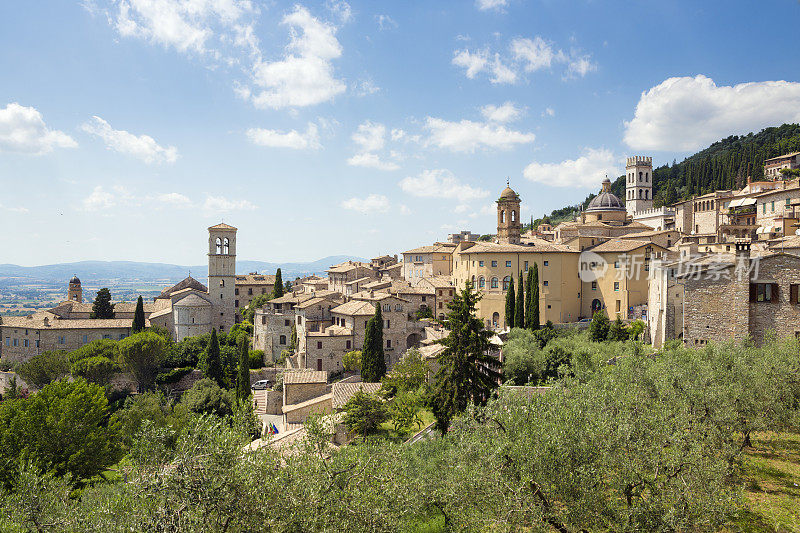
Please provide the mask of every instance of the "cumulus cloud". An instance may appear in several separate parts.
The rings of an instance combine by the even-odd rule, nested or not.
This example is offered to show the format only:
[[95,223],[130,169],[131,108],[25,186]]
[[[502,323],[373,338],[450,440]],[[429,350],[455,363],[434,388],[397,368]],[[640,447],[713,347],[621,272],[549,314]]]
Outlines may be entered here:
[[149,164],[156,163],[174,163],[178,157],[177,148],[173,146],[165,147],[160,146],[153,138],[148,135],[137,136],[127,131],[113,129],[108,122],[97,116],[93,116],[91,120],[81,126],[82,130],[99,137],[105,142],[106,147],[120,153],[135,157]]
[[506,150],[520,144],[529,144],[534,142],[536,136],[532,133],[527,133],[511,130],[502,125],[493,123],[486,123],[464,120],[457,122],[451,122],[439,118],[427,117],[425,127],[430,133],[427,143],[441,148],[445,148],[455,152],[473,152],[477,149],[484,148],[490,148]]
[[[335,35],[338,27],[313,16],[307,8],[297,5],[281,19],[281,24],[289,28],[289,42],[277,59],[263,51],[255,30],[261,10],[253,0],[99,0],[110,7],[102,10],[121,36],[141,39],[212,62],[212,68],[235,67],[242,69],[249,79],[246,83],[234,83],[235,93],[260,108],[281,109],[314,105],[331,100],[346,89],[345,83],[335,77],[332,61],[342,56],[342,48]],[[342,1],[327,1],[325,7],[336,23],[344,24],[353,17],[349,4]]]
[[480,50],[473,53],[466,49],[455,52],[452,60],[452,64],[466,69],[465,75],[470,79],[473,79],[479,72],[483,71],[487,64],[488,60],[488,52],[485,50]]
[[570,160],[565,160],[559,163],[545,163],[533,162],[526,166],[523,172],[524,176],[531,181],[557,187],[570,187],[599,188],[600,184],[606,175],[614,177],[622,174],[619,167],[619,159],[609,150],[602,148],[598,149],[586,149],[580,157]]
[[247,130],[246,134],[249,140],[255,145],[277,148],[302,149],[319,149],[321,146],[319,137],[318,126],[313,123],[309,123],[305,132],[300,132],[293,129],[287,132],[283,132],[276,130],[257,128],[251,128]]
[[291,36],[283,59],[271,62],[259,59],[253,67],[253,81],[256,87],[252,92],[249,88],[241,94],[250,98],[257,107],[277,109],[289,107],[300,107],[314,105],[331,100],[346,90],[345,83],[335,78],[332,60],[341,57],[342,48],[335,35],[337,28],[316,18],[304,7],[299,5],[282,19],[282,24],[291,27]]
[[382,160],[377,154],[371,153],[359,153],[347,159],[348,165],[368,168],[372,168],[378,170],[390,171],[399,169],[401,167],[394,162]]
[[358,126],[357,130],[353,134],[351,138],[364,152],[369,152],[381,150],[385,146],[386,128],[383,124],[366,121]]
[[582,53],[578,50],[565,51],[556,47],[550,42],[537,35],[533,39],[521,37],[513,38],[509,44],[507,55],[496,52],[493,55],[487,47],[473,51],[467,48],[455,51],[451,64],[467,69],[465,75],[472,80],[480,73],[486,71],[491,82],[495,84],[511,84],[516,82],[520,72],[532,73],[542,70],[549,70],[556,65],[561,65],[564,69],[562,77],[565,79],[582,77],[598,69],[590,54]]
[[552,117],[555,115],[555,111],[553,108],[547,107],[542,113],[543,118],[545,116]]
[[416,176],[409,176],[400,181],[399,185],[403,191],[414,196],[456,199],[462,202],[467,202],[488,196],[490,191],[462,183],[451,171],[445,169],[435,169],[431,170],[425,170]]
[[77,143],[66,133],[56,130],[49,129],[46,125],[40,112],[32,107],[26,107],[15,102],[7,104],[5,108],[0,109],[0,151],[12,152],[39,155],[51,152],[55,148],[70,148],[77,147]]
[[174,192],[170,193],[156,194],[155,201],[170,207],[179,208],[188,208],[193,206],[193,202],[186,196],[180,193]]
[[476,0],[476,7],[480,10],[484,11],[489,10],[501,10],[508,5],[508,0]]
[[117,3],[115,12],[109,12],[109,18],[122,36],[140,38],[167,47],[172,47],[182,52],[219,55],[219,48],[227,41],[256,46],[251,26],[245,21],[256,12],[251,0],[121,0]]
[[504,123],[514,121],[521,117],[523,113],[523,109],[515,106],[513,102],[508,101],[499,106],[490,104],[482,107],[481,112],[485,119],[491,122]]
[[377,212],[385,212],[389,207],[389,200],[385,195],[371,194],[364,198],[359,198],[355,197],[342,201],[340,205],[342,208],[359,212],[363,214]]
[[692,77],[673,77],[642,93],[636,108],[633,120],[625,122],[624,142],[632,148],[639,150],[690,151],[699,149],[721,138],[734,134],[743,134],[770,126],[800,121],[800,83],[783,81],[748,82],[732,86],[717,86],[713,80],[703,75]]
[[94,187],[93,191],[82,201],[83,209],[87,211],[101,211],[115,207],[122,203],[127,203],[131,201],[132,197],[124,187],[120,186],[114,186],[111,192],[99,185]]
[[257,209],[256,205],[249,201],[244,199],[236,200],[232,200],[222,196],[215,196],[207,195],[203,205],[203,210],[208,214],[224,213],[234,211],[251,211]]

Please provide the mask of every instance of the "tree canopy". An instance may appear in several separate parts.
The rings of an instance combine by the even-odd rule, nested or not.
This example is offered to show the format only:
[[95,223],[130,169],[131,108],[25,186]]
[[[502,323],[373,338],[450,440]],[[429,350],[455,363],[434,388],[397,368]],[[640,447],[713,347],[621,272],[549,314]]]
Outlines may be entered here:
[[92,311],[90,315],[91,319],[111,319],[115,317],[114,308],[114,304],[111,303],[111,294],[109,288],[101,288],[97,293],[92,307]]
[[380,304],[375,307],[375,314],[369,320],[367,324],[365,333],[361,359],[361,370],[362,378],[367,382],[379,382],[386,372],[386,366],[384,357],[383,342],[383,321]]

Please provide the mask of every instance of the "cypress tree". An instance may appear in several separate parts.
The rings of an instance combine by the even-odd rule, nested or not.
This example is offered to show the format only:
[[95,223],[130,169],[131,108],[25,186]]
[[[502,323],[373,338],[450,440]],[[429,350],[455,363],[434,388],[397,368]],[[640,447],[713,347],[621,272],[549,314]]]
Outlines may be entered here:
[[225,388],[225,377],[221,358],[219,342],[216,333],[216,329],[212,329],[211,335],[206,349],[204,353],[204,357],[202,362],[201,369],[207,377],[215,381],[220,387]]
[[95,299],[93,303],[91,318],[96,319],[110,319],[114,318],[114,304],[111,303],[111,296],[109,288],[103,288],[98,291]]
[[517,327],[524,328],[525,326],[524,292],[524,284],[523,280],[522,271],[520,272],[518,291],[516,299],[515,318],[515,324]]
[[378,303],[375,313],[372,318],[368,321],[365,333],[364,344],[362,350],[362,377],[365,382],[379,382],[386,372],[383,347],[383,320],[380,306]]
[[515,327],[515,303],[514,282],[512,276],[507,292],[505,306],[505,321],[506,325],[509,329]]
[[249,342],[247,337],[243,336],[241,340],[236,392],[237,392],[237,399],[241,401],[246,399],[251,395],[249,364]]
[[134,315],[131,333],[134,334],[139,332],[145,329],[145,318],[143,306],[143,300],[141,296],[139,296],[137,302]]
[[532,330],[538,330],[540,326],[539,293],[539,286],[538,265],[534,262],[529,274],[529,287],[528,289],[530,294],[529,301],[528,328]]
[[276,298],[280,297],[284,295],[284,286],[282,280],[281,268],[278,268],[276,272],[273,293],[273,297]]

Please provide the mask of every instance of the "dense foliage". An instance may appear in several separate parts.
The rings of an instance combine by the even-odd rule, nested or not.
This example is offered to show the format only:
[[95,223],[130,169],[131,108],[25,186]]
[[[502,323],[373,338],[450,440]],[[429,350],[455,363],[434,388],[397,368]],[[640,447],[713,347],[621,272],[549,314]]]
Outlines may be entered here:
[[92,311],[90,315],[91,319],[113,319],[115,315],[114,310],[114,305],[111,301],[111,294],[109,288],[101,288],[97,293],[92,307]]
[[369,320],[366,327],[364,338],[364,343],[361,353],[361,373],[365,382],[379,382],[386,372],[386,365],[384,357],[383,342],[383,322],[380,304],[375,305],[375,314]]

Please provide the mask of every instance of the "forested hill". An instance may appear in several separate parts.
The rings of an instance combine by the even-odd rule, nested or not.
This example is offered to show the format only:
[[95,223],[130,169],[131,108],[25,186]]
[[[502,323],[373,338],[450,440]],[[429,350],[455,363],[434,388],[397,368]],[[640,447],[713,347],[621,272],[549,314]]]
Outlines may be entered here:
[[[746,185],[748,176],[755,182],[763,178],[763,164],[764,160],[786,153],[800,151],[800,124],[785,124],[781,126],[767,128],[757,133],[752,133],[742,136],[731,136],[716,142],[707,148],[679,162],[673,161],[672,165],[665,165],[655,168],[653,172],[654,194],[654,203],[656,207],[673,203],[716,190],[741,188]],[[561,209],[554,210],[549,217],[554,223],[573,215],[576,210],[572,205]],[[621,200],[625,198],[625,175],[613,181],[612,190]],[[582,204],[584,208],[597,193],[593,193]]]

